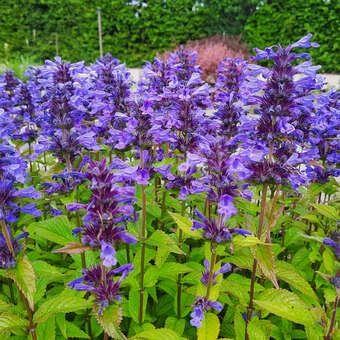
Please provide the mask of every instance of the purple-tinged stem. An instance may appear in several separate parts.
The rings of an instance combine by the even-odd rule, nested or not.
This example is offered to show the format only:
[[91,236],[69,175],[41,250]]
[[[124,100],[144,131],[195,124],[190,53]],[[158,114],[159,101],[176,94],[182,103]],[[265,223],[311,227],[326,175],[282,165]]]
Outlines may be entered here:
[[210,293],[211,288],[213,279],[214,269],[216,261],[217,255],[216,256],[216,251],[213,244],[211,246],[211,257],[209,271],[209,276],[206,293],[206,298],[209,299]]
[[2,232],[5,237],[7,245],[7,246],[9,250],[13,256],[14,258],[15,256],[15,254],[8,230],[7,231],[6,225],[4,220],[1,220],[1,224]]
[[35,330],[36,325],[34,324],[31,310],[29,306],[29,304],[26,298],[20,290],[18,287],[18,289],[19,293],[22,300],[24,302],[27,313],[28,318],[29,322],[29,332],[31,333],[32,337],[33,340],[37,340],[36,329]]
[[[146,227],[146,202],[145,185],[142,185],[142,226],[140,234],[141,248],[141,256],[140,279],[140,294],[139,317],[139,324],[141,325],[143,322],[143,314],[144,292],[144,282],[145,260],[145,253],[146,245],[145,241]],[[143,150],[141,147],[140,152],[140,156],[141,166],[142,170],[144,166],[143,154]]]
[[[255,285],[257,266],[257,261],[258,260],[254,259],[251,278],[250,294],[250,298],[248,307],[246,323],[245,338],[245,340],[249,340],[249,338],[247,330],[247,326],[249,322],[251,319],[252,312],[254,307],[253,306],[254,295]],[[265,213],[266,201],[267,192],[268,186],[264,183],[263,187],[261,203],[261,210],[259,220],[259,225],[257,233],[257,237],[260,239],[262,232],[263,225]]]
[[335,323],[337,307],[338,307],[339,296],[338,293],[335,299],[334,306],[333,310],[332,317],[329,330],[327,334],[324,338],[326,340],[332,340],[332,333]]
[[[182,284],[181,282],[182,278],[182,274],[178,274],[177,279],[177,318],[180,319],[181,317],[181,302]],[[178,238],[179,244],[179,248],[182,248],[183,238],[183,233],[182,229],[179,229],[179,240]],[[182,201],[182,216],[184,216],[185,212],[185,201]],[[179,258],[179,261],[181,264],[182,260],[181,255]]]

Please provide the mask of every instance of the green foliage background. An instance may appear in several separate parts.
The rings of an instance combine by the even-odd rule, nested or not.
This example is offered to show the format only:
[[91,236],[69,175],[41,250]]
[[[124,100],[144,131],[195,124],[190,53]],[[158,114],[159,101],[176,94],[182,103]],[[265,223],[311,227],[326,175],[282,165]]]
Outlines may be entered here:
[[151,60],[158,51],[169,50],[176,44],[217,34],[237,35],[241,34],[251,48],[256,47],[263,48],[279,41],[283,44],[295,41],[309,32],[315,35],[313,39],[321,45],[319,49],[312,51],[315,63],[323,65],[323,72],[340,73],[340,15],[340,0],[307,0],[303,1],[287,0],[264,1],[256,0],[152,0],[146,1],[128,0],[12,0],[0,2],[0,58],[4,60],[12,60],[18,56],[33,57],[40,63],[47,58],[52,58],[56,54],[55,41],[55,32],[58,32],[59,53],[64,59],[72,61],[84,60],[87,62],[94,61],[98,56],[97,7],[101,8],[102,16],[104,52],[109,52],[132,67],[141,66],[145,60]]
[[[102,19],[104,52],[108,52],[125,62],[130,66],[139,66],[146,60],[153,58],[156,52],[171,48],[173,45],[200,38],[224,31],[228,34],[239,34],[244,26],[247,15],[239,12],[244,7],[247,12],[255,8],[254,0],[245,0],[243,7],[238,5],[239,1],[222,0],[207,0],[204,7],[192,0],[155,0],[147,1],[147,6],[141,1],[109,0],[12,0],[0,2],[0,57],[8,59],[18,54],[33,55],[40,61],[54,56],[56,51],[55,44],[55,32],[58,32],[59,53],[62,57],[71,61],[77,61],[83,59],[87,61],[94,61],[98,54],[97,8],[101,7]],[[225,16],[229,18],[226,25]],[[222,16],[215,16],[218,12]]]
[[313,63],[322,65],[321,72],[340,73],[340,0],[305,0],[301,1],[291,0],[276,0],[268,1],[262,5],[249,17],[244,30],[244,37],[250,47],[256,47],[263,48],[275,44],[279,42],[283,45],[293,42],[310,32],[314,35],[312,41],[316,42],[320,44],[320,48],[309,50],[313,58]]

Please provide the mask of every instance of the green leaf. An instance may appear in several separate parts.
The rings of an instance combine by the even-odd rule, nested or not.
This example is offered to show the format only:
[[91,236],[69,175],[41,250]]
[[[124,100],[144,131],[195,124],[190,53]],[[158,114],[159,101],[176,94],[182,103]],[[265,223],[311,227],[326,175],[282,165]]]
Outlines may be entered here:
[[130,340],[185,340],[185,339],[175,332],[169,329],[165,328],[159,328],[161,329],[157,329],[147,330],[142,332],[136,335],[131,338],[128,339]]
[[333,253],[330,249],[326,247],[323,252],[322,255],[323,259],[323,263],[327,272],[332,275],[336,273],[337,267]]
[[6,313],[2,313],[1,315],[0,313],[0,331],[3,332],[12,330],[18,328],[28,327],[28,321],[19,317],[19,316]]
[[151,266],[146,270],[144,278],[144,286],[147,287],[151,287],[155,285],[157,283],[159,275],[159,268],[158,268],[155,266]]
[[245,338],[245,322],[243,318],[241,313],[239,311],[235,311],[234,318],[234,326],[235,336],[236,340],[244,340]]
[[8,311],[10,308],[15,307],[13,305],[6,302],[2,300],[0,300],[0,311]]
[[188,217],[185,217],[179,214],[171,212],[168,212],[177,224],[179,228],[183,231],[184,235],[184,237],[189,238],[200,239],[202,238],[201,233],[200,231],[196,229],[196,230],[193,231],[191,230],[193,223]]
[[340,217],[336,209],[336,208],[333,207],[329,205],[317,204],[316,203],[311,205],[320,213],[328,218],[329,218],[336,221],[340,219]]
[[271,324],[269,320],[260,320],[257,318],[253,318],[249,323],[247,328],[249,337],[249,339],[264,340],[269,340],[270,338],[271,328]]
[[41,305],[34,315],[33,320],[36,323],[44,322],[46,320],[52,315],[60,312],[64,313],[73,312],[80,310],[86,309],[92,307],[93,302],[90,300],[86,300],[82,297],[69,295],[65,294],[61,294],[46,301]]
[[148,239],[146,242],[149,245],[160,247],[163,249],[167,250],[168,252],[172,252],[178,254],[185,254],[175,243],[175,242],[169,235],[164,232],[160,230],[156,230]]
[[232,241],[235,246],[239,248],[244,247],[252,246],[260,244],[264,244],[266,243],[260,240],[256,237],[252,235],[247,235],[249,236],[244,237],[240,235],[237,235],[232,238]]
[[310,214],[303,214],[305,215],[301,215],[300,218],[305,219],[306,219],[311,222],[315,224],[320,224],[320,222],[318,218],[317,217],[317,216]]
[[205,317],[202,321],[202,326],[197,329],[197,332],[198,340],[214,340],[218,338],[219,330],[220,332],[220,323],[218,318],[216,314],[211,313],[207,313],[206,312]]
[[257,259],[259,267],[260,267],[263,274],[269,279],[270,279],[273,284],[277,289],[279,286],[277,282],[275,267],[275,257],[272,250],[270,246],[266,245],[259,245],[257,246],[252,248],[253,256]]
[[311,308],[309,308],[303,300],[295,294],[284,289],[268,289],[255,300],[256,305],[260,308],[265,310],[278,316],[299,324],[306,325],[312,325],[318,321],[313,312]]
[[60,331],[64,337],[65,338],[67,339],[67,327],[65,318],[65,314],[63,313],[57,313],[55,319],[56,317],[56,322]]
[[67,332],[67,337],[79,339],[79,338],[86,339],[90,339],[89,335],[87,334],[72,322],[66,322]]
[[299,273],[294,267],[294,266],[289,263],[281,261],[277,261],[276,264],[276,270],[278,278],[288,283],[292,286],[297,289],[304,294],[312,298],[316,301],[319,302],[317,295],[315,293],[312,288],[309,284]]
[[119,327],[123,316],[121,307],[117,305],[111,305],[105,309],[102,314],[98,315],[98,306],[95,306],[95,316],[98,322],[103,328],[106,333],[111,337],[112,337],[117,340],[125,340],[127,339],[123,333],[121,331]]
[[[139,312],[140,296],[139,291],[134,290],[130,290],[129,295],[128,306],[130,315],[137,324],[139,321]],[[144,292],[143,301],[143,317],[145,316],[146,306],[147,304],[148,294],[145,290]]]
[[185,323],[186,323],[184,319],[179,319],[175,317],[168,317],[165,322],[165,328],[170,329],[175,331],[180,335],[182,335],[184,331],[185,327]]
[[176,280],[178,274],[190,272],[194,271],[192,268],[184,264],[172,262],[167,262],[160,268],[159,272],[159,276]]
[[[160,219],[162,214],[161,210],[158,205],[155,201],[155,196],[153,187],[146,187],[145,191],[146,199],[147,203],[146,208],[147,213],[159,219]],[[138,200],[136,203],[139,207],[142,207],[142,191],[141,186],[137,186],[136,192],[136,196]]]
[[26,298],[28,302],[31,309],[34,310],[34,295],[36,291],[36,287],[35,276],[34,270],[31,264],[28,260],[26,256],[23,256],[17,263],[15,267],[7,270],[6,272],[9,277],[15,282],[20,290]]
[[234,296],[237,297],[242,305],[247,306],[249,301],[249,290],[250,284],[247,288],[241,285],[239,282],[230,280],[223,280],[223,281],[220,287],[220,291],[223,292],[229,293],[229,294]]
[[164,264],[168,257],[170,253],[168,250],[162,247],[158,247],[157,250],[155,259],[155,263],[157,267],[161,267]]
[[64,246],[70,243],[75,241],[75,239],[72,235],[72,230],[74,227],[71,223],[66,216],[59,216],[29,225],[27,229],[30,234],[36,234],[41,237],[53,242]]
[[55,316],[53,315],[44,322],[43,323],[39,323],[36,328],[37,339],[42,339],[55,340],[55,335],[56,337],[55,330]]

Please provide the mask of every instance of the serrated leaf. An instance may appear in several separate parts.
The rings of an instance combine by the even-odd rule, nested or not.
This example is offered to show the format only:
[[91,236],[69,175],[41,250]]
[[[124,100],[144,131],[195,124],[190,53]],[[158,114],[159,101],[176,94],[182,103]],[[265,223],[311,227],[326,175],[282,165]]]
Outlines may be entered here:
[[165,322],[165,328],[170,329],[175,331],[180,335],[182,335],[184,331],[185,327],[185,320],[183,319],[179,319],[175,317],[168,317]]
[[317,216],[310,214],[303,214],[305,215],[301,215],[300,218],[305,219],[306,219],[311,222],[315,224],[319,224],[320,222],[318,218],[317,217]]
[[174,253],[179,254],[185,254],[176,244],[174,240],[167,234],[161,230],[157,230],[148,238],[147,243],[149,245],[160,247]]
[[1,315],[0,313],[0,331],[3,332],[12,330],[18,328],[28,327],[28,321],[19,317],[19,316],[6,313],[2,313]]
[[61,294],[61,295],[52,298],[44,302],[39,308],[36,312],[33,317],[33,321],[36,323],[44,322],[46,320],[52,315],[60,312],[64,313],[73,312],[80,310],[86,309],[92,307],[92,302],[81,297],[75,296],[66,295]]
[[136,335],[131,338],[128,339],[130,340],[185,340],[185,338],[183,338],[175,332],[169,329],[163,328],[159,328],[161,329],[157,329],[147,330],[142,332]]
[[15,282],[20,290],[26,298],[28,302],[31,309],[34,310],[34,295],[36,291],[35,273],[32,265],[28,260],[26,256],[23,256],[17,263],[15,267],[7,270],[6,272],[9,277]]
[[157,283],[159,275],[159,268],[158,268],[154,266],[150,266],[146,271],[144,277],[144,286],[147,287],[151,287],[155,285]]
[[244,287],[238,282],[230,280],[223,280],[220,289],[221,292],[225,292],[237,297],[242,305],[247,306],[249,301],[249,291],[248,293],[249,288]]
[[249,248],[241,248],[241,249],[235,252],[232,256],[229,256],[225,259],[227,263],[228,262],[232,263],[241,268],[251,270],[253,263],[252,255]]
[[304,294],[312,298],[316,301],[319,302],[318,298],[312,288],[309,284],[290,263],[288,263],[281,261],[277,261],[276,266],[276,270],[278,278],[288,283],[292,286],[297,289]]
[[56,323],[61,332],[65,339],[67,339],[67,327],[65,318],[65,314],[63,313],[57,313],[55,317],[56,321]]
[[53,314],[52,316],[42,323],[39,323],[36,328],[37,339],[42,339],[55,340],[55,317]]
[[72,242],[61,248],[53,250],[52,253],[64,253],[72,255],[73,254],[78,254],[83,253],[92,249],[90,246],[84,245],[82,243],[78,242]]
[[266,245],[259,245],[252,249],[252,252],[257,261],[260,268],[263,274],[269,279],[270,279],[273,284],[276,288],[280,288],[277,282],[275,267],[275,257],[272,250],[270,246]]
[[112,337],[117,340],[125,340],[127,339],[123,333],[121,331],[119,327],[123,316],[121,307],[117,305],[111,305],[105,309],[99,316],[98,311],[98,306],[95,306],[95,316],[98,322],[103,328],[106,333],[111,337]]
[[170,253],[167,249],[162,247],[158,247],[157,250],[155,258],[155,263],[157,267],[161,267],[164,264],[168,257]]
[[300,236],[303,238],[310,240],[316,241],[322,243],[324,238],[319,236],[312,236],[304,234],[300,232],[299,235]]
[[312,204],[312,205],[318,212],[327,217],[331,219],[336,221],[340,219],[340,217],[335,207],[328,205],[318,204],[314,203],[316,204]]
[[269,340],[270,338],[271,328],[271,324],[269,320],[260,320],[257,318],[253,318],[249,323],[247,327],[248,335],[249,335],[249,339],[264,340]]
[[39,260],[37,261],[32,262],[32,265],[36,274],[36,276],[40,278],[44,278],[48,279],[48,282],[56,281],[64,278],[64,274],[60,272],[60,269],[54,266],[53,266],[46,262]]
[[252,246],[260,244],[266,244],[253,235],[249,235],[245,237],[244,237],[240,235],[237,235],[232,238],[232,241],[235,246],[236,247],[240,248],[243,247]]
[[332,275],[336,273],[337,267],[333,253],[329,248],[325,248],[322,254],[323,259],[323,263],[327,272]]
[[66,216],[58,216],[56,217],[29,225],[27,229],[30,234],[36,234],[41,237],[53,242],[64,246],[71,242],[74,242],[75,240],[74,236],[72,236],[72,230],[74,227],[71,223]]
[[177,275],[182,273],[186,273],[194,271],[192,268],[184,264],[172,262],[167,262],[160,268],[159,272],[159,276],[162,277],[174,279],[177,279]]
[[191,230],[193,223],[190,219],[179,214],[171,212],[169,212],[170,215],[174,220],[177,224],[179,228],[183,231],[184,235],[184,237],[189,238],[200,239],[202,238],[201,233],[200,231],[196,229],[196,230],[193,231]]
[[2,300],[0,300],[0,311],[7,311],[15,305],[13,305],[8,303]]
[[242,316],[242,315],[239,311],[235,311],[234,318],[234,326],[235,336],[236,340],[244,340],[245,338],[245,321]]
[[218,318],[216,314],[211,313],[207,313],[206,312],[205,317],[202,321],[202,326],[197,329],[197,332],[198,340],[214,340],[218,338],[219,330],[220,332],[220,323]]
[[89,335],[87,334],[72,322],[66,322],[67,337],[79,339],[81,338],[84,339],[90,339]]
[[278,316],[299,324],[306,325],[312,325],[318,321],[315,317],[311,310],[302,299],[295,294],[291,292],[284,289],[267,289],[253,302],[260,308],[265,310]]

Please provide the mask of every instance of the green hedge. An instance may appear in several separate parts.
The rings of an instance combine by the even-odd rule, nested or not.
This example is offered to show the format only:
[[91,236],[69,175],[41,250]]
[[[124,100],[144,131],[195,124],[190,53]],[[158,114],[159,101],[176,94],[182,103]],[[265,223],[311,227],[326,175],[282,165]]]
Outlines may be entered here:
[[313,58],[313,63],[322,65],[321,72],[328,73],[340,73],[340,0],[275,0],[273,1],[267,1],[261,6],[249,17],[245,27],[244,38],[251,47],[256,47],[263,48],[275,44],[279,42],[283,45],[294,41],[310,32],[315,35],[312,40],[320,44],[320,48],[310,50]]
[[[184,43],[188,40],[192,40],[209,36],[216,33],[237,34],[241,33],[247,17],[255,7],[256,0],[205,0],[203,6],[195,0],[148,0],[146,7],[142,1],[132,0],[128,6],[128,0],[12,0],[0,2],[0,57],[9,59],[19,54],[35,56],[39,62],[47,58],[51,58],[56,54],[55,41],[55,32],[58,32],[59,54],[65,59],[73,61],[81,60],[94,61],[98,55],[97,7],[101,8],[102,15],[103,37],[104,52],[108,52],[125,62],[130,66],[140,66],[144,60],[153,58],[156,52],[170,49],[176,44]],[[8,46],[7,50],[3,47]]]
[[58,32],[59,53],[64,59],[72,61],[84,60],[87,62],[94,61],[98,56],[97,8],[100,7],[102,12],[103,38],[104,52],[109,52],[132,67],[141,66],[144,60],[151,60],[157,51],[169,50],[176,44],[217,34],[237,35],[243,33],[243,37],[250,47],[262,48],[279,42],[283,44],[293,42],[309,32],[315,35],[313,39],[322,46],[312,51],[314,62],[323,65],[322,72],[340,73],[340,15],[340,0],[277,0],[273,1],[249,0],[148,0],[143,4],[143,0],[12,0],[10,1],[0,1],[0,59],[11,60],[19,56],[33,56],[39,63],[48,58],[52,58],[56,54],[55,43],[55,32]]

